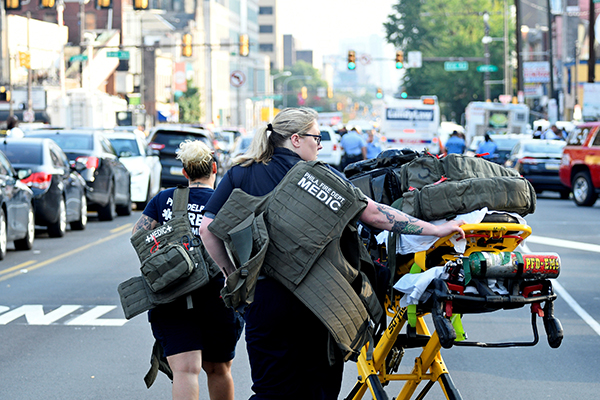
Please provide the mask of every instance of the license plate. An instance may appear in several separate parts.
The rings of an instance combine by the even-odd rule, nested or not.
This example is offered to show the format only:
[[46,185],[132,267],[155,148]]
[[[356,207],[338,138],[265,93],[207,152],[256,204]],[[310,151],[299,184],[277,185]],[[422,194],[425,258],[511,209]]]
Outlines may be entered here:
[[176,175],[183,176],[182,169],[183,168],[174,167],[170,167],[170,171],[171,175]]
[[546,169],[549,170],[557,170],[559,169],[559,165],[557,164],[546,164]]

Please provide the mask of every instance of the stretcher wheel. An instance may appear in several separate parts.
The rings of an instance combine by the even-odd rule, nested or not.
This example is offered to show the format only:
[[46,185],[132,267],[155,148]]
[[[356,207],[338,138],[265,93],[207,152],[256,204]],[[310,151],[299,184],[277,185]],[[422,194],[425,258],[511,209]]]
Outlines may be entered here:
[[555,318],[553,313],[554,309],[553,302],[546,302],[544,309],[544,314],[543,321],[549,344],[551,348],[557,348],[561,345],[563,337],[563,329],[561,324],[559,320]]

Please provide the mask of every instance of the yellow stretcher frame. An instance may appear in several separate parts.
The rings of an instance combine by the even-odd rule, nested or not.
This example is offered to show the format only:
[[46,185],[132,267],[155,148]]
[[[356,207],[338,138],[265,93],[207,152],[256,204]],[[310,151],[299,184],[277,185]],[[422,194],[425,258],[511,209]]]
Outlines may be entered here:
[[[392,381],[401,381],[405,382],[396,400],[409,400],[415,392],[421,382],[428,382],[416,399],[422,399],[435,383],[439,383],[447,400],[462,400],[461,396],[454,384],[440,353],[441,345],[437,332],[430,333],[424,319],[427,314],[418,314],[416,320],[416,334],[430,336],[420,354],[415,360],[412,372],[408,374],[400,374],[387,370],[386,361],[390,353],[399,339],[400,332],[407,322],[407,309],[399,306],[400,295],[391,299],[388,293],[386,300],[386,312],[391,319],[380,339],[372,349],[372,343],[368,343],[362,348],[357,360],[358,378],[356,384],[346,400],[355,400],[362,399],[368,389],[375,400],[389,400],[383,386]],[[476,251],[496,252],[507,251],[514,251],[521,242],[531,234],[531,228],[527,225],[511,223],[480,223],[462,225],[467,241],[466,250],[463,255],[467,256]],[[453,252],[454,246],[450,240],[452,234],[436,241],[428,250],[415,253],[412,260],[396,267],[394,282],[405,273],[409,272],[412,265],[416,265],[421,270],[425,271],[427,257],[432,251],[447,246],[449,251],[442,256],[444,262],[456,259],[459,255]],[[392,235],[393,240],[388,243],[389,248],[395,248],[397,236]]]

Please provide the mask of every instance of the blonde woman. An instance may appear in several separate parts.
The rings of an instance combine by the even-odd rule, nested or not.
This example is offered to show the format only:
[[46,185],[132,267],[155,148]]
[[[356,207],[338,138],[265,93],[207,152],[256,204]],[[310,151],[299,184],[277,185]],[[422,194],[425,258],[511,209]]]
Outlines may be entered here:
[[[226,307],[220,297],[220,290],[224,285],[224,276],[219,272],[208,284],[190,293],[191,297],[191,305],[187,295],[178,298],[174,302],[159,306],[149,311],[149,318],[154,336],[161,345],[173,374],[172,399],[177,400],[199,400],[199,375],[203,369],[207,376],[208,391],[211,400],[234,400],[234,386],[231,374],[231,366],[235,353],[235,346],[241,334],[243,323],[236,313]],[[198,236],[204,206],[213,193],[217,167],[211,151],[202,141],[189,141],[182,142],[177,152],[177,159],[181,160],[183,165],[182,173],[188,180],[189,192],[188,216],[194,233]],[[132,231],[143,229],[150,230],[171,219],[174,187],[160,192],[149,202]]]

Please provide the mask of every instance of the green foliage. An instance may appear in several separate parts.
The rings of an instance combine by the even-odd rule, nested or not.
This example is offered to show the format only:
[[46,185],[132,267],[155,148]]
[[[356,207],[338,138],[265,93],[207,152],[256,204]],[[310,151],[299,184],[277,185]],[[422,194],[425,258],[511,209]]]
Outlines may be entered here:
[[200,122],[202,116],[201,107],[201,96],[198,88],[193,86],[193,82],[190,78],[187,82],[187,91],[177,98],[176,102],[179,106],[179,121],[183,123],[196,123]]
[[[484,45],[481,41],[484,35],[483,12],[489,12],[490,36],[494,38],[503,37],[503,13],[504,1],[484,0],[398,0],[384,25],[388,42],[403,50],[406,56],[409,51],[421,51],[423,58],[432,57],[484,57]],[[459,121],[467,104],[472,101],[484,101],[483,74],[475,69],[484,62],[469,62],[469,71],[444,71],[444,61],[432,62],[423,61],[423,68],[407,69],[399,88],[407,92],[409,96],[437,95],[441,105],[442,112],[447,118]],[[489,80],[502,80],[504,76],[504,50],[502,41],[494,41],[489,44],[490,56],[490,64],[497,66],[499,71],[489,74]],[[490,85],[492,99],[503,93],[503,85]],[[508,22],[514,33],[514,23]],[[515,36],[509,32],[509,37]]]
[[[325,96],[322,98],[316,98],[318,88],[324,88],[326,94],[327,89],[327,82],[322,79],[319,70],[313,67],[309,64],[303,61],[299,61],[288,69],[293,74],[289,77],[281,76],[273,82],[276,88],[280,83],[282,86],[285,79],[289,80],[285,88],[281,87],[282,93],[285,89],[287,93],[282,95],[287,96],[287,107],[298,107],[298,94],[303,86],[307,86],[308,97],[305,102],[304,106],[311,107],[321,107],[326,110],[329,110],[329,103],[332,101]],[[312,77],[309,79],[289,79],[293,77],[299,77],[306,76]]]

